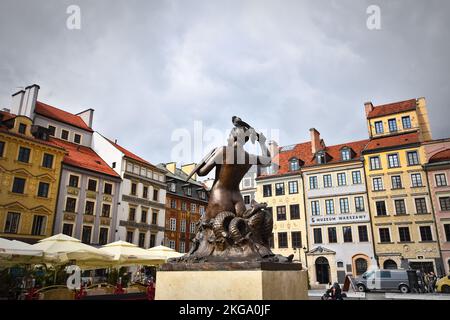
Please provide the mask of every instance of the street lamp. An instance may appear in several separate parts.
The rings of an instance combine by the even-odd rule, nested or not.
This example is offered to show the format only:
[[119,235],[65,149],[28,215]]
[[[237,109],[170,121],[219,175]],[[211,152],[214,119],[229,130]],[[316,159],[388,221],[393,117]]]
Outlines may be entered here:
[[301,249],[306,250],[306,247],[299,247],[297,248],[295,247],[293,248],[295,253],[298,249],[298,256],[299,254],[298,260],[300,264],[301,262]]

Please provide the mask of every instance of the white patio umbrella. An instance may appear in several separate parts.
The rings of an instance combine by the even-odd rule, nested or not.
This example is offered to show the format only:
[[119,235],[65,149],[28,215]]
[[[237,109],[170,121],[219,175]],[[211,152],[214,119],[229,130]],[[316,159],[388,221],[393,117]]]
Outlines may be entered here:
[[115,266],[144,265],[152,265],[160,261],[155,261],[155,258],[149,251],[139,247],[136,245],[128,242],[122,241],[118,241],[105,245],[98,250],[110,254],[114,256],[113,260],[114,260]]
[[24,263],[32,263],[39,262],[42,258],[43,254],[42,250],[38,250],[34,249],[31,245],[21,241],[13,240],[11,241],[0,237],[0,265],[4,266],[17,264]]
[[175,251],[175,250],[165,246],[160,245],[160,246],[153,247],[147,250],[147,251],[151,253],[152,257],[156,258],[154,259],[159,261],[160,259],[161,263],[165,263],[169,258],[175,258],[183,256],[184,254]]

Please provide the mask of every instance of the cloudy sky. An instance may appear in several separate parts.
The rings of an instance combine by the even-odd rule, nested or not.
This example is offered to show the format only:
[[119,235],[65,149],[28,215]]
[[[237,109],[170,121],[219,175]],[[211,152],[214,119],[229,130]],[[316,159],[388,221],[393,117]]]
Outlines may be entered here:
[[[328,145],[367,137],[363,103],[371,100],[375,105],[425,96],[427,100],[434,138],[450,137],[450,41],[450,1],[327,0],[315,1],[288,0],[264,1],[124,0],[120,1],[2,0],[0,4],[0,107],[9,107],[11,94],[21,87],[34,83],[41,85],[39,100],[75,113],[89,107],[95,109],[94,128],[152,162],[170,162],[176,142],[172,140],[181,129],[193,133],[195,120],[201,122],[204,133],[212,129],[224,132],[231,127],[231,115],[238,115],[258,129],[278,129],[280,146],[309,140],[309,128],[316,127]],[[74,4],[81,8],[81,30],[71,30],[66,27],[67,7]],[[377,4],[381,10],[381,30],[369,30],[366,25],[368,5]],[[184,162],[199,161],[200,154],[188,154]]]

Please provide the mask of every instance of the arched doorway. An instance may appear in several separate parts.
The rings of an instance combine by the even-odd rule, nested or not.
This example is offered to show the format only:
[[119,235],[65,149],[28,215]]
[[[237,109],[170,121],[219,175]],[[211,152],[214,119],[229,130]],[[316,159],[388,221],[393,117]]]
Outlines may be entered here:
[[355,261],[355,271],[357,276],[361,275],[365,272],[367,271],[368,267],[368,263],[366,259],[362,258],[357,258]]
[[324,257],[320,257],[315,260],[316,275],[316,279],[319,284],[328,284],[330,281],[330,269],[328,260]]
[[398,269],[397,264],[396,262],[390,259],[386,260],[383,264],[383,268],[386,269]]

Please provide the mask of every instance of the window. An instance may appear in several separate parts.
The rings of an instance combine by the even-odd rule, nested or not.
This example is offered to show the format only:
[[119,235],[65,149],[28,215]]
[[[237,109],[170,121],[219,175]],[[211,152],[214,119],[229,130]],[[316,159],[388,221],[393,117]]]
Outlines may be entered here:
[[279,233],[278,234],[278,247],[281,248],[286,248],[288,247],[287,232],[281,232]]
[[48,126],[48,131],[50,136],[55,136],[56,129],[57,128],[51,125]]
[[137,193],[137,185],[136,183],[132,183],[131,186],[131,195],[134,195],[134,197]]
[[446,237],[446,241],[449,242],[450,242],[450,224],[444,224],[444,229]]
[[112,193],[112,184],[108,183],[105,183],[104,185],[104,189],[103,193],[106,194],[111,195]]
[[367,226],[363,225],[359,226],[358,225],[358,229],[359,241],[362,242],[367,242],[369,241],[368,237],[368,233]]
[[145,246],[145,238],[146,234],[141,232],[140,234],[139,232],[138,245],[139,247],[144,248]]
[[103,245],[107,244],[108,240],[108,234],[109,230],[110,229],[101,227],[99,231],[99,245]]
[[176,242],[173,240],[169,240],[169,246],[170,248],[175,250],[176,249],[175,246]]
[[48,197],[49,189],[49,183],[41,182],[39,182],[38,191],[38,197],[42,197],[46,198]]
[[375,128],[376,134],[380,134],[384,133],[384,130],[382,121],[379,121],[375,122]]
[[412,127],[411,122],[410,116],[403,116],[402,119],[402,123],[403,129],[410,129]]
[[380,242],[383,243],[391,243],[390,236],[389,228],[380,228],[379,230]]
[[5,144],[5,142],[1,141],[0,142],[0,157],[3,157],[4,150]]
[[90,226],[83,226],[82,231],[82,242],[86,244],[90,244],[91,242],[92,227]]
[[409,227],[398,227],[399,235],[400,242],[410,242],[411,240],[410,234]]
[[8,212],[6,219],[6,221],[4,231],[6,233],[17,233],[20,219],[20,213],[12,212]]
[[268,197],[272,196],[272,189],[271,185],[263,185],[263,197]]
[[370,157],[370,164],[371,170],[376,170],[381,169],[381,164],[380,157],[378,156],[374,156],[376,157]]
[[400,164],[398,154],[389,154],[388,157],[388,164],[389,168],[395,168],[400,167]]
[[249,205],[250,203],[250,196],[249,195],[245,195],[243,198],[244,200],[244,204]]
[[420,226],[420,229],[421,241],[433,241],[432,233],[431,231],[431,227],[429,226]]
[[340,206],[340,212],[343,213],[349,213],[349,203],[348,198],[341,198],[340,200],[339,198]]
[[428,213],[426,202],[425,198],[416,198],[415,201],[416,209],[416,213],[419,214],[424,214]]
[[94,214],[94,210],[95,204],[93,201],[86,201],[85,206],[85,210],[84,214],[88,215],[92,215]]
[[346,181],[346,174],[344,173],[339,173],[337,174],[338,184],[340,186],[345,186],[347,184]]
[[42,164],[42,167],[48,168],[52,168],[53,166],[53,162],[54,156],[52,154],[44,153]]
[[298,185],[297,181],[290,181],[288,182],[289,194],[297,194],[298,192]]
[[31,234],[34,235],[44,235],[45,233],[45,227],[46,217],[44,216],[39,215],[35,215],[33,218],[32,230]]
[[147,223],[147,217],[148,211],[144,209],[142,209],[141,214],[141,223]]
[[331,243],[337,243],[337,235],[336,228],[334,227],[329,227],[328,230],[328,242]]
[[30,154],[31,150],[29,148],[21,147],[19,148],[18,161],[22,162],[27,163],[29,162]]
[[150,247],[154,247],[156,243],[156,236],[155,234],[151,234],[150,237]]
[[299,170],[299,161],[296,159],[291,159],[289,165],[290,171],[295,171]]
[[92,179],[88,179],[88,190],[90,191],[94,191],[94,193],[97,189],[97,180]]
[[341,155],[342,161],[347,161],[351,159],[351,153],[349,149],[345,149],[341,151]]
[[322,232],[321,228],[314,228],[313,231],[314,239],[314,243],[317,244],[321,244],[322,242]]
[[343,229],[343,234],[344,242],[348,243],[349,242],[353,242],[352,237],[352,230],[350,226],[344,226]]
[[111,205],[109,204],[104,203],[103,205],[102,203],[102,209],[101,216],[104,217],[110,217]]
[[69,186],[71,187],[78,188],[79,181],[79,177],[74,175],[70,175],[69,178]]
[[172,192],[176,192],[176,184],[172,182],[168,184],[169,191]]
[[450,211],[450,197],[440,197],[439,199],[441,210],[442,211]]
[[360,171],[353,171],[352,174],[352,180],[353,184],[362,184],[362,180],[361,173]]
[[412,187],[423,187],[422,177],[420,173],[414,173],[416,174],[411,174],[411,177]]
[[170,218],[169,223],[170,223],[169,227],[171,231],[176,231],[176,219],[174,218]]
[[284,187],[284,183],[276,183],[275,186],[275,194],[276,196],[283,195],[285,194]]
[[334,200],[330,199],[329,200],[325,200],[326,212],[326,214],[334,214]]
[[320,152],[317,156],[317,163],[320,164],[325,164],[326,162],[326,157],[324,153],[322,152],[321,154]]
[[73,235],[73,224],[68,224],[64,223],[63,226],[62,233],[66,235],[71,236]]
[[302,245],[301,232],[297,231],[293,232],[291,232],[292,248],[302,248]]
[[389,131],[391,132],[395,132],[399,129],[397,127],[397,123],[396,119],[389,119],[388,122]]
[[392,185],[392,189],[401,189],[402,187],[401,177],[399,176],[393,176],[391,177]]
[[158,211],[154,210],[152,212],[152,224],[156,225],[157,224],[158,216]]
[[202,217],[204,217],[205,213],[205,207],[204,206],[200,206],[199,208],[199,212]]
[[294,205],[290,205],[290,218],[291,220],[300,219],[300,214],[299,205],[297,204],[292,204]]
[[172,209],[176,209],[177,207],[177,201],[175,199],[171,199],[170,202],[170,206]]
[[179,252],[181,253],[185,253],[185,247],[186,249],[185,244],[185,242],[183,241],[179,243],[180,247]]
[[153,192],[153,201],[158,201],[159,190],[158,189],[154,189]]
[[202,191],[199,191],[199,195],[200,199],[204,200],[205,198],[206,200],[206,192],[204,190],[200,190]]
[[384,190],[382,178],[380,177],[376,177],[378,178],[373,178],[373,191],[382,191]]
[[323,183],[325,188],[333,187],[332,186],[332,178],[330,174],[328,174],[323,176]]
[[76,208],[76,203],[77,199],[75,198],[67,197],[66,200],[65,210],[66,212],[70,212],[74,213]]
[[320,214],[320,210],[319,201],[311,201],[311,212],[313,216],[321,215]]
[[192,188],[191,187],[187,187],[186,189],[186,193],[188,196],[192,196]]
[[317,176],[313,176],[309,178],[310,188],[311,189],[317,189],[318,187],[318,181]]
[[136,215],[136,208],[132,207],[130,208],[129,209],[129,213],[128,220],[131,221],[135,221]]
[[184,220],[181,220],[180,227],[180,232],[186,232],[186,220],[182,219]]
[[25,124],[21,123],[19,125],[18,132],[22,134],[25,134],[26,132],[26,130],[27,126]]
[[363,212],[365,211],[364,198],[361,196],[357,196],[359,197],[355,197],[355,208],[356,212]]
[[13,185],[12,190],[13,193],[18,193],[22,194],[24,193],[25,185],[26,180],[22,178],[15,177],[13,181]]
[[181,210],[183,211],[187,211],[187,203],[186,202],[182,202],[181,205]]
[[192,213],[196,213],[196,211],[197,207],[195,203],[191,203],[190,208],[190,212]]
[[436,174],[435,176],[436,186],[438,187],[447,186],[447,184],[446,175],[444,174]]
[[142,197],[146,199],[148,198],[148,188],[147,186],[143,186],[143,193]]
[[189,232],[191,233],[195,233],[196,231],[196,223],[194,222],[190,222],[190,228]]
[[286,207],[284,206],[279,206],[275,209],[277,209],[277,219],[278,221],[282,221],[286,220]]
[[395,205],[396,215],[404,215],[406,214],[406,210],[405,201],[402,199],[398,200],[396,200],[394,201]]
[[376,204],[377,216],[386,216],[387,214],[386,206],[385,201],[377,201]]
[[68,140],[69,135],[69,131],[62,129],[61,134],[61,139],[66,140]]
[[79,134],[74,134],[74,142],[78,144],[80,144],[81,140],[81,135]]
[[419,159],[418,152],[416,151],[410,151],[412,152],[407,152],[408,164],[409,166],[418,165],[420,164]]
[[126,238],[126,242],[133,243],[133,240],[134,236],[133,231],[127,231]]

